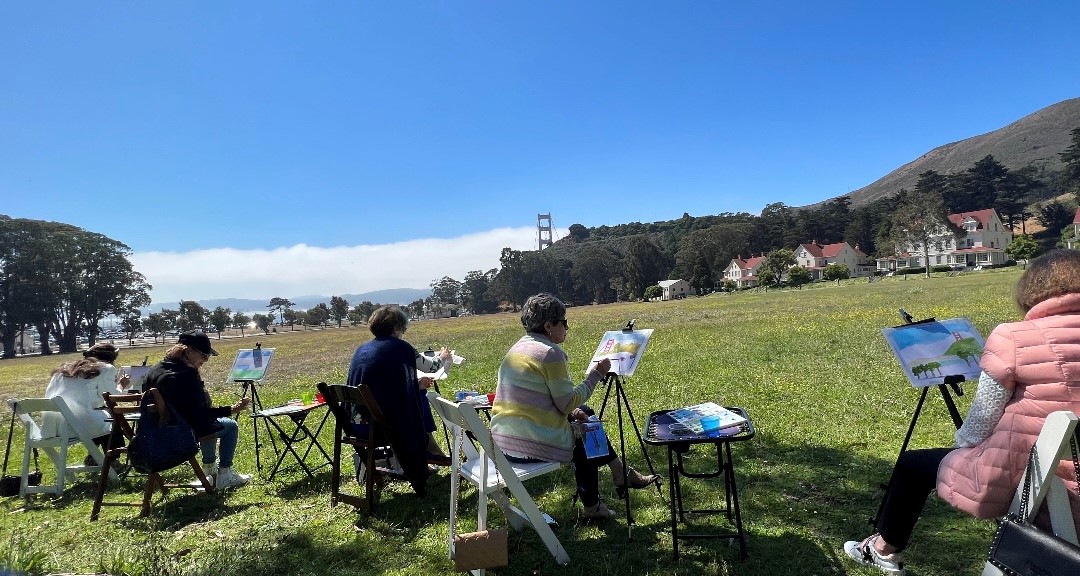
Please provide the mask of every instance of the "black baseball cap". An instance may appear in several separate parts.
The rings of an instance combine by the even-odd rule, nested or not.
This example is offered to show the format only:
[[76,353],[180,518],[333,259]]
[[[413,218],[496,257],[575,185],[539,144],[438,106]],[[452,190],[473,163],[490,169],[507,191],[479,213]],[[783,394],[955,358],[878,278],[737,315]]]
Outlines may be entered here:
[[219,355],[211,346],[208,336],[203,332],[199,330],[192,330],[180,334],[178,341],[179,344],[183,344],[187,346],[195,349],[207,355],[214,356]]

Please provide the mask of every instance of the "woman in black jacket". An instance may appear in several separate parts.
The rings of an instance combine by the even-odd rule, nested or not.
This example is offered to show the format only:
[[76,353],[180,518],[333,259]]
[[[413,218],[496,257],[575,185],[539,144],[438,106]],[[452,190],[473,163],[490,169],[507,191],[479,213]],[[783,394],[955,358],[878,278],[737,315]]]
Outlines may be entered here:
[[[201,445],[204,472],[217,489],[221,489],[246,484],[252,476],[235,472],[232,465],[238,438],[238,426],[233,418],[250,404],[250,399],[244,398],[230,407],[213,407],[198,369],[211,357],[217,355],[205,333],[197,330],[181,333],[177,344],[166,352],[164,360],[154,365],[144,377],[142,388],[144,392],[156,387],[167,404],[192,428]],[[220,440],[220,466],[217,461]]]

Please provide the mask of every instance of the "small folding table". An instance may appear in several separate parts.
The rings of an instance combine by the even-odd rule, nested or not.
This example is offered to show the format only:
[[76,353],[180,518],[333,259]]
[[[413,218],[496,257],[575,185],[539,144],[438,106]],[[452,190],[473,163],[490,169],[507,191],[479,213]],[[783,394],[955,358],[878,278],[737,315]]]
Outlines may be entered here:
[[[314,432],[307,426],[306,421],[309,414],[316,410],[327,407],[325,402],[315,402],[308,404],[290,404],[254,411],[252,417],[256,419],[262,419],[276,430],[282,442],[282,449],[278,449],[277,443],[271,434],[271,443],[277,455],[277,459],[267,479],[272,480],[280,468],[287,454],[291,454],[300,466],[309,477],[314,477],[314,471],[326,466],[332,466],[333,460],[320,443],[318,437],[329,417],[331,411],[325,410]],[[324,462],[320,463],[312,468],[307,465],[306,460],[314,448],[324,457]],[[262,471],[261,462],[258,456],[260,449],[260,440],[258,436],[258,426],[256,421],[255,430],[255,439],[258,471]],[[299,443],[302,448],[306,440],[307,444],[302,455],[293,447]],[[292,431],[288,433],[282,424],[288,425],[290,421],[292,425]]]
[[[752,421],[742,408],[726,407],[747,419],[741,426],[721,430],[717,435],[698,434],[689,431],[668,414],[673,410],[664,410],[651,413],[647,422],[644,443],[666,447],[668,454],[668,478],[670,498],[672,540],[674,558],[679,559],[679,540],[719,539],[738,538],[741,559],[747,558],[746,539],[740,511],[731,450],[731,443],[749,440],[755,435]],[[684,509],[681,478],[715,478],[723,476],[726,507],[721,509]],[[680,523],[687,524],[687,515],[711,515],[725,514],[728,520],[734,522],[735,532],[680,533]],[[716,447],[716,471],[694,472],[687,469],[684,458],[696,444],[708,444]]]

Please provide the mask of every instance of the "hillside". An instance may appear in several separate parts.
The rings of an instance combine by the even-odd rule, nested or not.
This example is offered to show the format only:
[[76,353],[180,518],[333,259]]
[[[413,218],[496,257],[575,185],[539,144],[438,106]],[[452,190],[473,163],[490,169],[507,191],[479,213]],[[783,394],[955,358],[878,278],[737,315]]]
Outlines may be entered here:
[[1031,166],[1035,167],[1037,176],[1061,169],[1060,153],[1070,145],[1070,131],[1080,125],[1080,98],[1074,98],[1044,108],[995,131],[938,147],[893,171],[869,185],[847,194],[854,208],[894,194],[902,188],[912,189],[921,173],[931,169],[944,174],[954,174],[968,169],[978,160],[990,154],[1011,171]]

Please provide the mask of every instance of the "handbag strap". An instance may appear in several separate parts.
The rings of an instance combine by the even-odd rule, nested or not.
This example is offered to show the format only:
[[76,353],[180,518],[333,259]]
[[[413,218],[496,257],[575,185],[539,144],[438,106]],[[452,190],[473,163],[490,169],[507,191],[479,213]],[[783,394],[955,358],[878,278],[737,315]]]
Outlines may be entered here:
[[13,436],[14,422],[16,413],[17,401],[12,402],[12,414],[9,427],[9,431],[3,464],[3,469],[2,474],[6,475],[6,471],[12,443]]
[[[1026,470],[1019,510],[1019,515],[1021,519],[1026,519],[1030,497],[1030,491],[1032,483],[1032,476],[1036,472],[1037,458],[1037,453],[1036,446],[1033,444],[1030,450]],[[1075,434],[1070,438],[1070,449],[1074,470],[1074,474],[1077,484],[1076,492],[1080,497],[1080,450],[1078,447],[1077,435],[1080,434],[1080,427]]]

